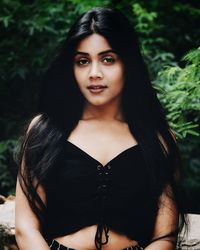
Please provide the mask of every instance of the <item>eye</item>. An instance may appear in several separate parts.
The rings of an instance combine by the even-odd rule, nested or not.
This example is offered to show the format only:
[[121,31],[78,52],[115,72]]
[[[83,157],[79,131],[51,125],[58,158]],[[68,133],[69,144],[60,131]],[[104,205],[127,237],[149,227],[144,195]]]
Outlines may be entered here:
[[75,61],[75,65],[76,64],[80,66],[83,66],[89,64],[89,60],[86,58],[79,58],[81,59],[76,59]]
[[115,61],[116,60],[112,57],[104,57],[102,61],[106,63],[107,64],[113,64]]

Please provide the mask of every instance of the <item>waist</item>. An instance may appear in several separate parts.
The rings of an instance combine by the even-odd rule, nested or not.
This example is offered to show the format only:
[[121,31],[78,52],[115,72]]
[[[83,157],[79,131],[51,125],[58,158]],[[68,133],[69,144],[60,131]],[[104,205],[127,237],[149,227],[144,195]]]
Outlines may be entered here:
[[[96,249],[94,240],[96,231],[97,229],[97,225],[91,225],[93,226],[86,227],[74,233],[67,235],[59,237],[54,238],[57,242],[67,247],[74,248],[72,249],[87,250],[94,250]],[[138,242],[134,240],[130,239],[125,235],[119,234],[112,230],[109,230],[109,239],[107,244],[103,245],[102,246],[102,250],[113,250],[113,249],[117,250],[121,250],[127,248],[131,246],[137,246]]]

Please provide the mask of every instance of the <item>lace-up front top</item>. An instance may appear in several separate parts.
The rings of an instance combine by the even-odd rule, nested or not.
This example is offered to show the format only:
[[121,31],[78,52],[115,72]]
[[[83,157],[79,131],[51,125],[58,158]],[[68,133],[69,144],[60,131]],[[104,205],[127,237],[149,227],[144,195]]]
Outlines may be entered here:
[[117,233],[124,234],[131,239],[138,241],[141,246],[145,246],[151,237],[156,211],[155,201],[152,201],[151,190],[148,180],[147,168],[142,153],[140,146],[136,145],[126,149],[111,160],[104,166],[98,161],[77,146],[67,140],[64,146],[59,159],[54,167],[50,171],[43,183],[46,192],[47,200],[47,208],[44,231],[47,238],[53,238],[73,233],[87,226],[97,225],[97,229],[94,241],[98,250],[109,241],[109,230],[111,229]]

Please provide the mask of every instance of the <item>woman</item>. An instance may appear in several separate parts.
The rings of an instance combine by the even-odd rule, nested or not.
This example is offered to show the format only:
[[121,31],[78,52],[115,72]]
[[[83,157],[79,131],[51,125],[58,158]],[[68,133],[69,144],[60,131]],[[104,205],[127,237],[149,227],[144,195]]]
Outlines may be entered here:
[[16,192],[16,238],[20,249],[25,250],[71,249],[84,250],[92,249],[103,250],[140,249],[153,250],[157,249],[168,250],[175,249],[177,234],[180,229],[178,216],[182,214],[178,186],[178,176],[179,158],[177,146],[173,135],[168,125],[159,102],[149,80],[147,71],[139,49],[137,38],[129,22],[119,11],[109,8],[94,8],[80,16],[70,30],[62,50],[47,72],[45,77],[41,100],[40,113],[30,123],[22,146],[20,167],[18,176]]

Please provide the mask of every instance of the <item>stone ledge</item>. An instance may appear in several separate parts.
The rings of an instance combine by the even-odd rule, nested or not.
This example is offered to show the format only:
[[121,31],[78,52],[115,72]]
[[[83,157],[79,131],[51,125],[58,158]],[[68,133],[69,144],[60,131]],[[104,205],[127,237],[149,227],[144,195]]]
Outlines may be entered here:
[[[0,196],[0,250],[16,250],[18,249],[16,245],[15,236],[15,203],[14,196],[11,196],[7,198]],[[194,214],[188,214],[188,219],[189,223],[188,228],[188,233],[187,237],[181,234],[180,233],[179,240],[177,246],[177,250],[200,250],[200,215]]]
[[178,245],[177,246],[177,250],[200,250],[200,214],[188,214],[188,230],[186,235],[183,234],[183,233],[179,235]]

